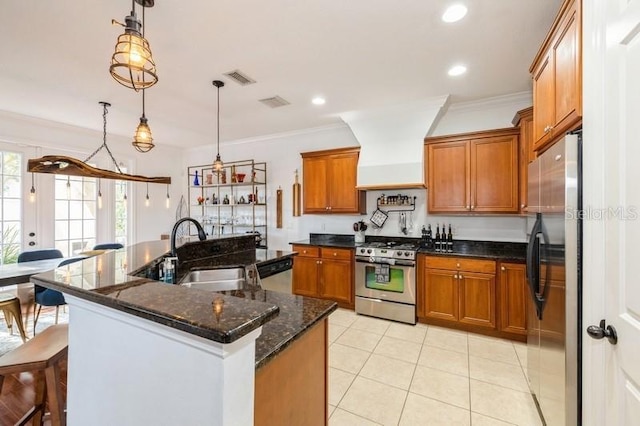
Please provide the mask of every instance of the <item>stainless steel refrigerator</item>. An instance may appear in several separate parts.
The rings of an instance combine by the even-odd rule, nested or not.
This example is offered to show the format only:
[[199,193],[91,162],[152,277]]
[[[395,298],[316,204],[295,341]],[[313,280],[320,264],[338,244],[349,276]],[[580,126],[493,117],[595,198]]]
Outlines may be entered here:
[[562,425],[573,426],[581,423],[581,343],[579,329],[581,325],[581,291],[580,262],[582,226],[581,217],[581,134],[571,134],[555,144],[529,165],[528,176],[528,214],[527,279],[530,296],[528,302],[527,372],[531,391],[548,426]]

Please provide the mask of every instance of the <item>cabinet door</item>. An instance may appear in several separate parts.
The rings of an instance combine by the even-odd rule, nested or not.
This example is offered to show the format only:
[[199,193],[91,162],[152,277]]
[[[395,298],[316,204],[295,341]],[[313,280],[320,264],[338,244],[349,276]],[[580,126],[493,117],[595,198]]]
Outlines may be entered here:
[[460,294],[460,322],[477,326],[494,329],[496,327],[495,290],[495,275],[461,271],[463,272],[459,272]]
[[534,115],[533,131],[534,145],[534,149],[539,150],[551,139],[551,129],[555,121],[555,109],[554,69],[552,52],[548,51],[546,55],[542,57],[541,61],[534,71],[533,78],[533,93]]
[[459,317],[459,289],[457,276],[457,272],[444,270],[432,269],[426,268],[424,276],[424,290],[422,293],[423,300],[420,301],[424,307],[424,316],[428,318],[434,318],[453,322],[457,322]]
[[331,213],[358,213],[360,208],[359,203],[359,192],[355,189],[357,182],[357,172],[358,152],[331,156],[327,182],[328,192],[328,206]]
[[320,260],[316,258],[296,256],[293,263],[292,282],[292,289],[294,294],[306,296],[317,297],[318,295],[318,269]]
[[471,212],[491,212],[514,213],[519,211],[518,184],[518,137],[514,135],[479,139],[470,141],[471,165]]
[[581,80],[580,23],[579,1],[574,1],[573,5],[567,10],[559,27],[559,31],[553,43],[555,78],[555,94],[553,139],[563,134],[581,118],[581,100],[582,84]]
[[527,302],[527,296],[526,277],[525,273],[526,267],[524,264],[517,264],[503,263],[500,267],[499,281],[500,297],[500,327],[501,331],[525,335],[527,334],[526,322]]
[[323,259],[321,265],[320,297],[326,298],[350,305],[354,304],[353,297],[353,266],[351,261],[341,260],[329,260]]
[[428,205],[428,212],[460,212],[469,210],[470,184],[469,146],[467,141],[426,145],[427,147]]
[[303,159],[303,213],[326,213],[328,206],[327,181],[328,167],[328,160],[324,157],[312,157]]

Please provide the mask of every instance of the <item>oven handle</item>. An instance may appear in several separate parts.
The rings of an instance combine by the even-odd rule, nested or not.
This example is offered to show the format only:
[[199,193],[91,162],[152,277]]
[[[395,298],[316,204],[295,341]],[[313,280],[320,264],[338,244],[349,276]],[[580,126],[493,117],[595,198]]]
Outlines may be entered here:
[[380,264],[392,266],[396,266],[415,267],[415,261],[390,259],[394,262],[375,261],[371,261],[369,257],[363,258],[355,257],[356,263],[364,263],[372,265]]

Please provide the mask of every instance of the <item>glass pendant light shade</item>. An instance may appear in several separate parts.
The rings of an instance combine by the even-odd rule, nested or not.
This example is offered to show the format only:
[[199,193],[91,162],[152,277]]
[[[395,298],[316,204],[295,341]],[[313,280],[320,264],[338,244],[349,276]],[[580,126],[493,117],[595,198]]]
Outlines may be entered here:
[[[142,24],[137,18],[135,11],[135,5],[132,1],[132,10],[130,15],[125,18],[125,32],[119,36],[116,44],[114,53],[111,60],[110,73],[117,82],[136,91],[150,87],[157,83],[158,79],[155,65],[149,43],[140,31]],[[114,19],[112,23],[118,23]]]
[[154,147],[152,134],[149,126],[147,118],[143,114],[140,118],[140,122],[135,131],[134,136],[132,143],[136,150],[140,152],[145,153],[149,151]]
[[221,171],[223,167],[223,163],[220,157],[220,154],[218,153],[215,160],[213,164],[213,168],[216,172],[220,172]]

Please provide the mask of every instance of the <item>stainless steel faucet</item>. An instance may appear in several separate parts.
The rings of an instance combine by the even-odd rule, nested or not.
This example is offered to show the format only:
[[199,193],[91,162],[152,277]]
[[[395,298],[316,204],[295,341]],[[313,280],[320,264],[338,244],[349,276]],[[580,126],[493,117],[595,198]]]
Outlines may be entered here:
[[186,221],[192,222],[196,227],[198,231],[198,236],[200,241],[206,240],[206,234],[202,226],[198,221],[193,218],[189,217],[185,217],[178,220],[174,225],[171,234],[170,238],[171,244],[171,257],[177,257],[176,248],[176,236],[177,230],[182,223]]

